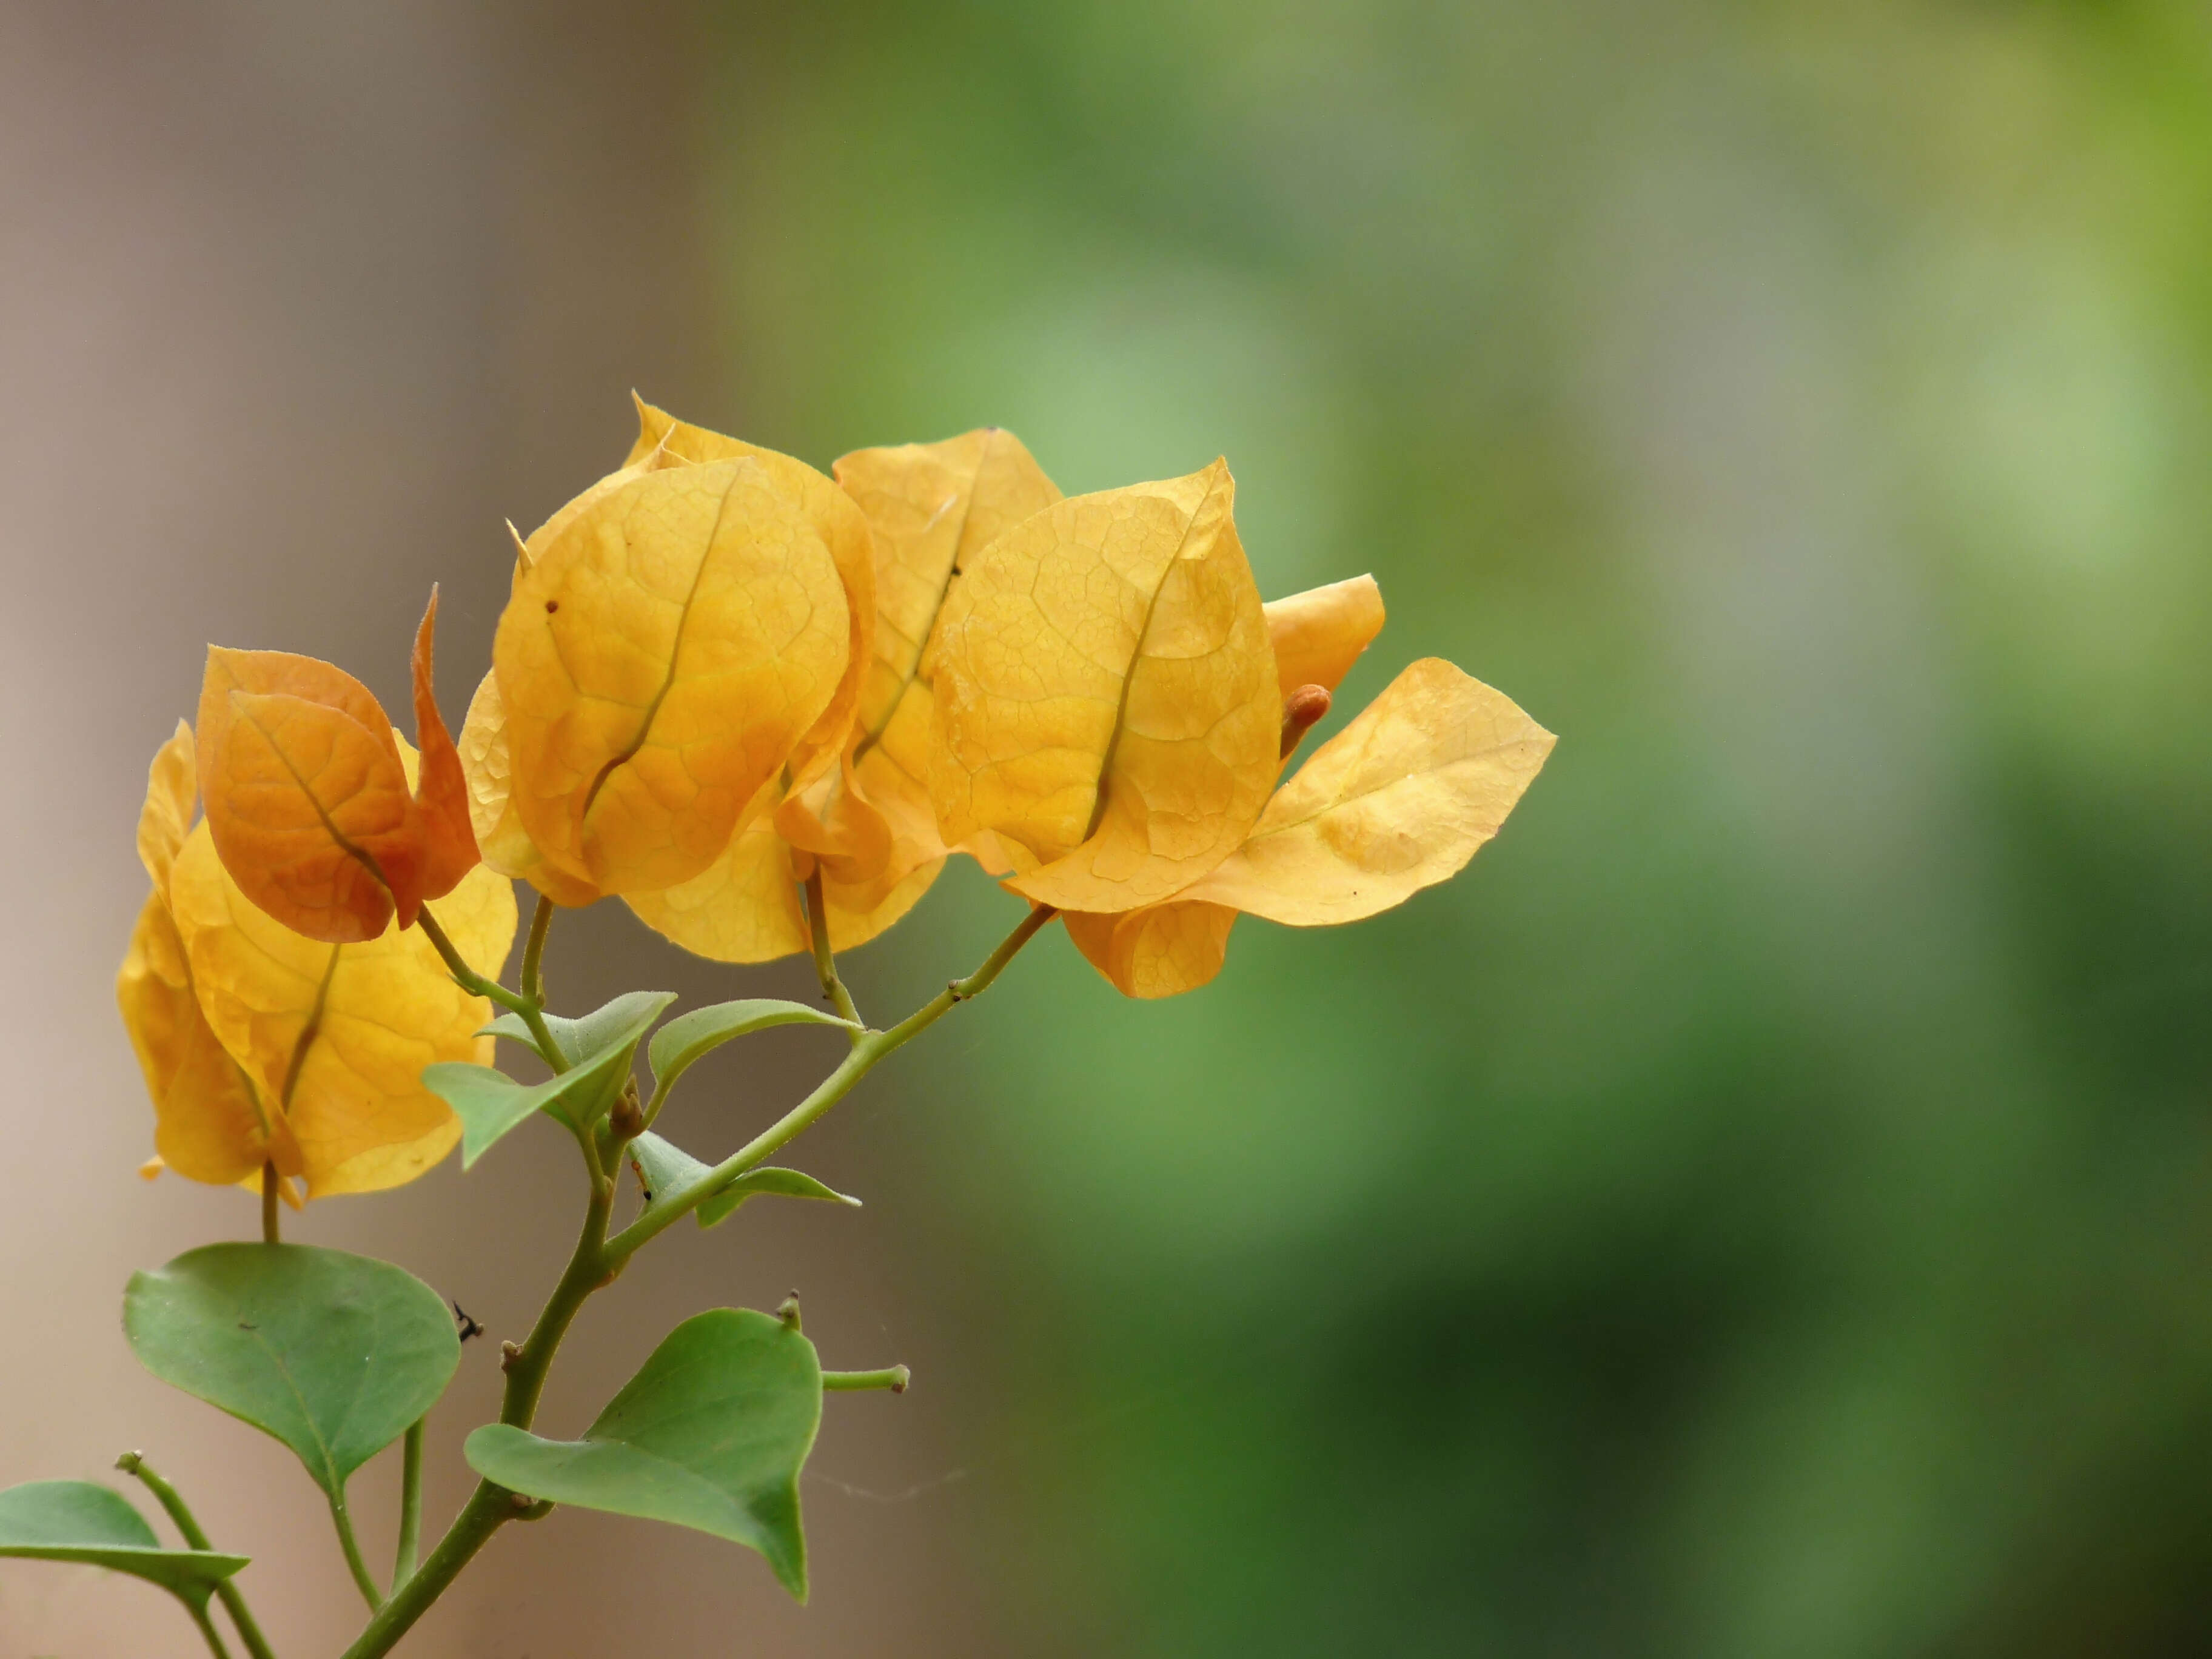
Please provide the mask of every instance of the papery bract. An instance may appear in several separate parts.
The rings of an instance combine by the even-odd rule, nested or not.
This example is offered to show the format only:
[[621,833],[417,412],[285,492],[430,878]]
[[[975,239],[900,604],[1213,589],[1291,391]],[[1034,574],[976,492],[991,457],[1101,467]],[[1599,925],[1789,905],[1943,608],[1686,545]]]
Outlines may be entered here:
[[193,1180],[220,1184],[258,1180],[264,1164],[274,1162],[284,1175],[300,1174],[299,1158],[280,1117],[265,1109],[251,1080],[221,1044],[200,1009],[186,953],[169,906],[170,874],[192,821],[197,772],[191,730],[182,721],[153,761],[137,836],[139,852],[152,884],[117,980],[118,1000],[155,1108],[157,1164]]
[[422,902],[448,892],[477,860],[460,769],[433,696],[430,678],[436,599],[434,589],[416,637],[413,665],[416,721],[428,758],[421,795],[411,790],[388,719],[374,696],[358,680],[327,662],[292,653],[210,648],[199,704],[197,738],[199,790],[217,851],[252,903],[307,937],[334,943],[373,939],[395,912],[402,926],[411,926]]
[[685,881],[708,866],[831,705],[850,657],[850,626],[838,567],[812,518],[761,459],[744,458],[636,471],[568,517],[519,572],[494,647],[514,812],[538,854],[570,877],[604,893],[652,890]]
[[1384,625],[1385,612],[1379,588],[1372,575],[1363,575],[1268,602],[1263,608],[1276,664],[1279,691],[1285,700],[1302,687],[1315,684],[1332,692]]
[[1071,939],[1099,970],[1128,995],[1169,996],[1205,983],[1219,970],[1233,919],[1241,912],[1295,926],[1326,925],[1367,918],[1455,873],[1498,829],[1543,764],[1556,740],[1508,699],[1439,659],[1417,660],[1276,793],[1245,842],[1216,868],[1162,905],[1112,915],[1069,914],[1065,920]]
[[1267,623],[1232,519],[1233,483],[1224,463],[1188,477],[1068,499],[1024,521],[981,551],[949,600],[936,651],[930,782],[944,840],[957,846],[988,833],[1015,872],[1006,885],[1038,902],[1097,913],[1129,909],[1170,896],[1230,855],[1255,822],[1279,769],[1280,702]]
[[[331,943],[301,935],[252,904],[219,856],[205,822],[184,840],[169,872],[168,896],[198,1006],[213,1036],[235,1063],[293,1153],[276,1158],[281,1172],[302,1176],[311,1196],[377,1189],[411,1180],[446,1155],[459,1130],[447,1107],[420,1085],[421,1069],[434,1060],[488,1060],[492,1040],[475,1035],[490,1015],[489,1002],[462,992],[422,931],[391,926],[373,940]],[[512,889],[497,873],[478,866],[437,903],[438,920],[455,946],[477,971],[495,977],[510,950],[517,919]],[[250,1141],[230,1142],[234,1160],[258,1152]],[[415,757],[399,750],[408,770]]]
[[836,463],[835,474],[872,531],[877,616],[854,725],[839,768],[781,799],[769,822],[748,824],[712,866],[688,883],[629,899],[642,920],[684,948],[719,960],[757,963],[808,949],[808,924],[793,888],[812,866],[822,875],[830,945],[839,951],[866,942],[899,920],[931,885],[946,853],[927,790],[930,650],[934,627],[964,563],[1006,528],[1060,499],[1060,493],[1012,434],[987,428],[937,443],[853,452]]

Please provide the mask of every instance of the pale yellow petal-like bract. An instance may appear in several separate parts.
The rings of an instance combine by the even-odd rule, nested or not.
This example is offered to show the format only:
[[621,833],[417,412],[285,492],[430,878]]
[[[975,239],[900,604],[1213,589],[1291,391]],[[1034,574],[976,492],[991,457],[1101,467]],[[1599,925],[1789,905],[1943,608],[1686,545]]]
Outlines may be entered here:
[[1276,661],[1279,693],[1286,699],[1303,685],[1317,684],[1332,692],[1383,626],[1385,613],[1379,587],[1371,575],[1363,575],[1267,602],[1264,608]]
[[634,395],[641,430],[624,465],[659,467],[747,458],[757,461],[806,514],[834,561],[848,603],[848,654],[836,690],[812,726],[795,745],[787,764],[795,789],[830,769],[847,744],[873,648],[877,615],[876,559],[869,521],[834,479],[794,457],[679,421]]
[[872,526],[876,552],[878,618],[873,653],[860,698],[854,758],[861,787],[900,834],[932,854],[942,851],[927,782],[933,642],[938,620],[968,562],[1007,529],[1061,500],[1061,493],[1012,433],[983,428],[939,442],[863,449],[838,459],[832,471]]
[[504,711],[513,808],[536,848],[556,866],[605,892],[642,891],[677,884],[702,872],[726,849],[744,811],[827,708],[848,665],[848,615],[837,567],[809,516],[759,459],[742,459],[645,471],[601,494],[544,544],[518,578],[495,637],[495,664]]
[[[714,864],[690,882],[651,892],[625,896],[625,901],[641,921],[684,949],[709,959],[738,963],[766,962],[810,950],[810,936],[791,849],[769,814],[751,817]],[[883,890],[883,878],[861,888],[850,887],[824,875],[831,948],[841,951],[867,942],[900,920],[932,884],[944,860],[940,855],[908,868]]]
[[157,890],[165,886],[172,863],[191,825],[198,796],[197,757],[191,725],[180,719],[173,734],[161,747],[149,768],[148,792],[143,807],[137,835],[137,846],[142,863]]
[[1497,830],[1542,766],[1556,739],[1507,698],[1440,659],[1424,659],[1411,665],[1340,733],[1322,746],[1271,799],[1248,840],[1229,860],[1181,893],[1293,926],[1328,925],[1369,917],[1455,873]]
[[457,744],[467,787],[471,825],[485,864],[502,875],[527,881],[557,904],[575,908],[589,905],[602,896],[596,888],[547,860],[530,839],[512,806],[510,770],[504,714],[495,671],[488,671],[473,695]]
[[1244,840],[1278,772],[1281,704],[1265,617],[1232,519],[1233,483],[1224,462],[1187,477],[1069,499],[1025,520],[988,546],[963,575],[939,624],[930,767],[932,794],[945,842],[955,847],[987,830],[1016,868],[1006,885],[1036,902],[1073,910],[1116,913],[1170,896],[1214,867]]

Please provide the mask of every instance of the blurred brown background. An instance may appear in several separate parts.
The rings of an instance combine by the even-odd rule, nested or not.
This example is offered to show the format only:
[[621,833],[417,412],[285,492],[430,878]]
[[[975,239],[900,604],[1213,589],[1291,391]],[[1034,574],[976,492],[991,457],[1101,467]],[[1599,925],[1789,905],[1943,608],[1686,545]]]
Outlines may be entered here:
[[[1245,539],[1268,595],[1371,568],[1392,623],[1345,688],[1355,706],[1412,656],[1444,654],[1510,693],[1564,740],[1508,830],[1459,880],[1355,929],[1241,928],[1214,985],[1163,1006],[1119,1000],[1054,934],[793,1150],[866,1210],[758,1206],[712,1236],[679,1229],[586,1312],[540,1424],[573,1432],[680,1316],[800,1289],[831,1364],[915,1365],[913,1394],[833,1398],[805,1486],[816,1596],[796,1610],[750,1554],[698,1536],[569,1512],[504,1534],[404,1652],[435,1655],[1676,1656],[1687,1659],[2010,1659],[2212,1652],[2212,35],[2200,0],[1223,0],[573,5],[0,0],[0,919],[9,1195],[0,1202],[0,1480],[99,1474],[136,1445],[193,1496],[289,1659],[339,1651],[359,1613],[320,1508],[283,1450],[141,1376],[117,1329],[127,1273],[255,1223],[244,1196],[136,1179],[150,1118],[109,991],[142,885],[130,844],[147,757],[194,696],[204,641],[289,647],[338,660],[391,700],[433,580],[449,719],[483,659],[510,556],[502,519],[528,526],[624,453],[633,386],[688,417],[806,456],[1006,423],[1071,492],[1232,461]],[[292,1236],[395,1257],[506,1336],[530,1317],[569,1238],[576,1178],[556,1136],[519,1133],[472,1174],[315,1207]],[[0,1563],[0,1659],[196,1652],[158,1593],[68,1568]],[[908,1008],[987,950],[1018,908],[963,870],[848,971],[871,1014]],[[564,1012],[641,983],[702,1000],[799,984],[682,961],[605,906],[556,932],[550,980]],[[827,1061],[819,1042],[781,1032],[712,1061],[682,1127],[694,1151],[730,1147]],[[495,1353],[480,1344],[432,1423],[431,1521],[459,1501],[459,1438],[493,1412]],[[390,1459],[356,1481],[364,1538],[389,1536]]]

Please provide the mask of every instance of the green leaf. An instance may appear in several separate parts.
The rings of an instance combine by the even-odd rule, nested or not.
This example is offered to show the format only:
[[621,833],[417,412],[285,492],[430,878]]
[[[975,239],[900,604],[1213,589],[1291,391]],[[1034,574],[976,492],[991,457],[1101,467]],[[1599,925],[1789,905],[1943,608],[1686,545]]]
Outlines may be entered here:
[[[763,1166],[744,1172],[696,1208],[695,1214],[702,1229],[716,1225],[753,1195],[773,1195],[834,1201],[859,1208],[860,1200],[837,1192],[800,1171]],[[629,1153],[647,1194],[647,1209],[708,1174],[711,1168],[655,1133],[647,1132],[630,1143]]]
[[[538,1084],[526,1086],[495,1069],[460,1062],[441,1062],[425,1067],[422,1085],[451,1105],[462,1121],[464,1170],[532,1114],[542,1109],[579,1132],[589,1128],[615,1100],[629,1075],[636,1046],[675,997],[673,993],[628,993],[580,1021],[549,1021],[556,1039],[576,1060],[571,1069]],[[486,1029],[499,1032],[501,1020]]]
[[489,1425],[473,1431],[464,1445],[466,1460],[480,1476],[529,1497],[688,1527],[744,1545],[763,1554],[787,1589],[802,1603],[806,1598],[806,1572],[797,1480],[820,1423],[822,1386],[817,1351],[798,1329],[757,1311],[721,1309],[702,1313],[676,1327],[579,1442],[550,1442],[507,1425]]
[[124,1328],[135,1353],[155,1376],[244,1420],[289,1446],[333,1501],[340,1501],[349,1474],[422,1417],[441,1395],[459,1363],[459,1346],[453,1319],[439,1294],[396,1266],[337,1250],[301,1245],[231,1243],[193,1249],[157,1271],[135,1273],[126,1291]]
[[218,1583],[248,1565],[249,1558],[210,1552],[164,1549],[147,1522],[123,1497],[103,1485],[74,1480],[46,1480],[20,1485],[0,1492],[0,1556],[85,1563],[136,1576],[170,1590],[198,1612],[203,1610]]
[[735,1000],[690,1011],[654,1033],[647,1054],[657,1091],[665,1091],[696,1060],[726,1042],[758,1030],[793,1024],[830,1025],[852,1032],[860,1029],[851,1022],[817,1007],[787,1000],[757,999]]
[[[541,1017],[570,1065],[576,1065],[625,1040],[629,1026],[647,1003],[653,1006],[654,1018],[677,998],[673,993],[632,992],[618,997],[578,1020],[546,1013]],[[489,1034],[517,1041],[550,1066],[555,1063],[551,1056],[543,1054],[522,1016],[510,1011],[503,1012],[478,1031],[478,1035]],[[634,1049],[635,1039],[628,1039]]]

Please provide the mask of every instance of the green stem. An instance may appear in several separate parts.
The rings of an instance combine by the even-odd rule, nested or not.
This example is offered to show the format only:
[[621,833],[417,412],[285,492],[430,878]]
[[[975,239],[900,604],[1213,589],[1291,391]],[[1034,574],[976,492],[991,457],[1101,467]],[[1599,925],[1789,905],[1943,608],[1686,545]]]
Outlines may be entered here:
[[[527,1429],[532,1425],[555,1352],[583,1304],[615,1269],[605,1251],[606,1230],[613,1199],[613,1184],[594,1182],[584,1224],[568,1266],[526,1340],[507,1359],[501,1422]],[[481,1481],[465,1506],[412,1577],[396,1587],[343,1659],[377,1659],[393,1647],[504,1522],[532,1517],[535,1508],[520,1495],[487,1481]]]
[[[457,984],[472,994],[483,997],[515,1013],[525,1021],[541,1052],[556,1073],[568,1069],[564,1054],[544,1022],[542,1006],[476,972],[461,956],[426,904],[417,913],[417,924],[444,961]],[[532,927],[533,935],[538,931],[535,916]]]
[[866,1024],[836,969],[830,941],[823,876],[818,860],[804,883],[812,955],[824,1000],[831,1003],[839,1015],[856,1027],[854,1042],[860,1041],[859,1031]]
[[262,1172],[261,1195],[261,1216],[264,1243],[272,1244],[281,1243],[279,1198],[279,1174],[273,1161],[266,1161]]
[[349,1569],[373,1613],[381,1607],[384,1599],[367,1566],[357,1541],[343,1493],[331,1497],[330,1506],[333,1521]]
[[885,1389],[896,1393],[904,1393],[910,1382],[910,1369],[902,1364],[881,1370],[857,1371],[823,1371],[820,1376],[824,1391],[857,1391]]
[[392,1583],[395,1590],[412,1576],[418,1565],[421,1523],[422,1474],[425,1420],[419,1419],[406,1430],[403,1448],[401,1507],[396,1557]]
[[926,1005],[888,1031],[865,1031],[837,1068],[785,1116],[692,1183],[660,1200],[606,1243],[606,1255],[618,1266],[644,1244],[716,1194],[731,1181],[767,1158],[823,1116],[879,1061],[917,1036],[956,1006],[982,994],[1029,940],[1058,914],[1052,907],[1036,906],[972,975],[953,982]]
[[[146,1465],[140,1453],[128,1452],[117,1460],[116,1468],[134,1477],[147,1487],[170,1517],[189,1549],[212,1552],[213,1547],[182,1496],[164,1479]],[[217,1581],[214,1593],[221,1598],[252,1659],[273,1659],[273,1653],[232,1577]]]
[[522,998],[543,1009],[545,1002],[542,971],[543,957],[554,908],[552,901],[541,893],[537,899],[522,961],[520,982]]
[[[612,1240],[607,1235],[615,1183],[593,1179],[585,1222],[567,1267],[525,1342],[508,1357],[501,1422],[525,1429],[531,1427],[556,1351],[586,1298],[617,1274],[641,1244],[816,1120],[879,1060],[915,1036],[956,1005],[981,994],[1020,950],[1056,913],[1048,907],[1036,907],[974,974],[948,988],[890,1032],[867,1032],[833,1074],[779,1124],[679,1194],[663,1218],[659,1204]],[[543,1514],[544,1506],[488,1480],[482,1480],[422,1565],[385,1601],[342,1659],[380,1659],[392,1650],[505,1522]],[[440,947],[465,988],[475,989],[447,944]],[[434,945],[441,939],[426,908],[421,915]]]
[[209,1615],[205,1604],[185,1603],[187,1609],[216,1659],[231,1659],[229,1652]]

